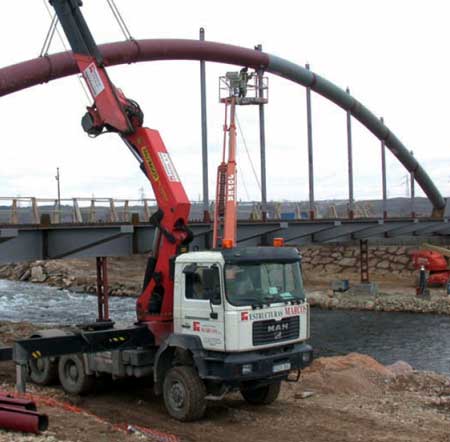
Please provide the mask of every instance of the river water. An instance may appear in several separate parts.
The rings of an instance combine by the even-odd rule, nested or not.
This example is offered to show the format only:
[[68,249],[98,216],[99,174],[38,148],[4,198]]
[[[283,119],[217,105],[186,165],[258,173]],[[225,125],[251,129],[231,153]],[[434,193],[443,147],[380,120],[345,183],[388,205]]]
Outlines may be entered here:
[[[318,355],[333,355],[357,352],[371,355],[384,364],[391,364],[398,360],[403,360],[409,363],[416,369],[429,370],[450,374],[450,317],[430,314],[392,313],[345,311],[338,311],[311,309],[311,343]],[[24,321],[48,325],[55,324],[65,324],[70,325],[95,321],[97,310],[97,299],[94,295],[74,293],[65,290],[28,283],[0,280],[0,320],[17,322]],[[131,324],[135,319],[135,299],[123,297],[111,297],[110,302],[110,318],[119,325]]]
[[[0,320],[16,322],[23,321],[47,325],[56,324],[71,325],[95,321],[97,316],[97,299],[95,295],[72,292],[42,285],[38,285],[30,283],[0,280]],[[135,300],[127,297],[111,297],[110,302],[110,318],[120,324],[131,323],[135,320]]]

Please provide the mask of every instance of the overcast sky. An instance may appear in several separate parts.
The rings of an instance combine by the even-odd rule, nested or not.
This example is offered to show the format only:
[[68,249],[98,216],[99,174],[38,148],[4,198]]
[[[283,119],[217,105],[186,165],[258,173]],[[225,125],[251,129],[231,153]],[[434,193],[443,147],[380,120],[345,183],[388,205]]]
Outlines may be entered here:
[[[348,85],[353,95],[377,115],[384,116],[386,123],[420,161],[445,196],[450,194],[449,146],[450,60],[448,46],[450,35],[448,1],[377,0],[299,1],[256,2],[250,1],[182,1],[116,0],[134,38],[198,38],[199,27],[205,27],[207,40],[251,47],[261,42],[264,50],[301,65],[309,62],[313,70],[344,89]],[[139,198],[142,186],[147,197],[153,195],[136,162],[117,135],[112,134],[93,139],[87,137],[79,124],[88,101],[76,77],[70,77],[0,98],[1,133],[0,196],[25,196],[54,197],[56,193],[55,170],[61,168],[62,197],[104,197]],[[112,81],[124,90],[125,94],[139,102],[145,114],[145,124],[160,131],[191,199],[199,199],[201,192],[201,162],[199,62],[170,62],[145,63],[109,68]],[[268,199],[302,200],[308,197],[306,117],[304,87],[270,76],[270,103],[266,106]],[[313,120],[316,199],[347,198],[346,116],[342,109],[313,94]],[[38,56],[50,22],[44,0],[14,0],[3,3],[0,18],[0,68]],[[355,195],[357,199],[381,197],[380,142],[354,119],[353,128]],[[210,197],[214,196],[215,171],[220,158],[224,106],[218,103],[218,77],[230,70],[231,66],[208,63],[207,70]],[[98,44],[124,39],[105,0],[84,0],[83,13]],[[258,109],[253,107],[238,110],[238,114],[250,156],[259,174]],[[238,137],[239,198],[257,200],[260,194],[242,139]],[[388,151],[388,196],[406,196],[405,170]],[[59,52],[64,48],[56,36],[49,52]]]

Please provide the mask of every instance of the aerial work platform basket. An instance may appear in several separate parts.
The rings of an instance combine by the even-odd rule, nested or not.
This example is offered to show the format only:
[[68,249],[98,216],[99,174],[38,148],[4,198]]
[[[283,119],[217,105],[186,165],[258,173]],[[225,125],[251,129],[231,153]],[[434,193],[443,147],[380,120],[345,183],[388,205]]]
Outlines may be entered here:
[[235,105],[253,105],[268,104],[268,78],[255,72],[248,73],[246,67],[237,72],[227,72],[225,76],[219,77],[219,101],[222,103],[230,102],[233,97],[235,98]]

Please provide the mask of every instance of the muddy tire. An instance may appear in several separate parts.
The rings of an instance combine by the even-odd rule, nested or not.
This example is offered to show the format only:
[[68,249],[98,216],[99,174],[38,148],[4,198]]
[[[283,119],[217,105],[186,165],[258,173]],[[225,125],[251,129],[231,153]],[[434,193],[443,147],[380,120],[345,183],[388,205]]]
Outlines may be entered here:
[[187,366],[178,366],[170,369],[165,376],[163,386],[163,395],[166,408],[169,414],[177,420],[185,422],[201,419],[204,415],[206,408],[206,389],[204,384],[193,367]]
[[58,361],[48,358],[31,359],[28,364],[29,374],[29,380],[35,384],[43,386],[51,385],[57,383],[58,379]]
[[280,391],[281,383],[277,382],[269,385],[252,389],[242,389],[241,393],[244,399],[249,403],[253,405],[267,405],[272,403],[278,398]]
[[77,354],[73,354],[71,355],[65,355],[60,358],[58,365],[58,374],[60,382],[64,390],[68,393],[82,395],[89,393],[93,388],[95,381],[95,377],[92,375],[87,375],[85,371],[84,361],[81,355]]

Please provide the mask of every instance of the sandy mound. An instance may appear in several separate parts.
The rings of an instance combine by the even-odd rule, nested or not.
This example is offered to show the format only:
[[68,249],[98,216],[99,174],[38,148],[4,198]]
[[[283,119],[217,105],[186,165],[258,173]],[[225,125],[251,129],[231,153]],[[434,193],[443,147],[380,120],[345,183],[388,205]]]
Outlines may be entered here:
[[372,394],[381,391],[387,380],[395,376],[392,371],[369,356],[356,353],[352,353],[345,356],[341,356],[322,358],[315,360],[312,365],[303,371],[303,382],[300,384],[302,389],[310,389],[313,391],[325,393],[337,393],[348,394],[352,393],[363,394]]

